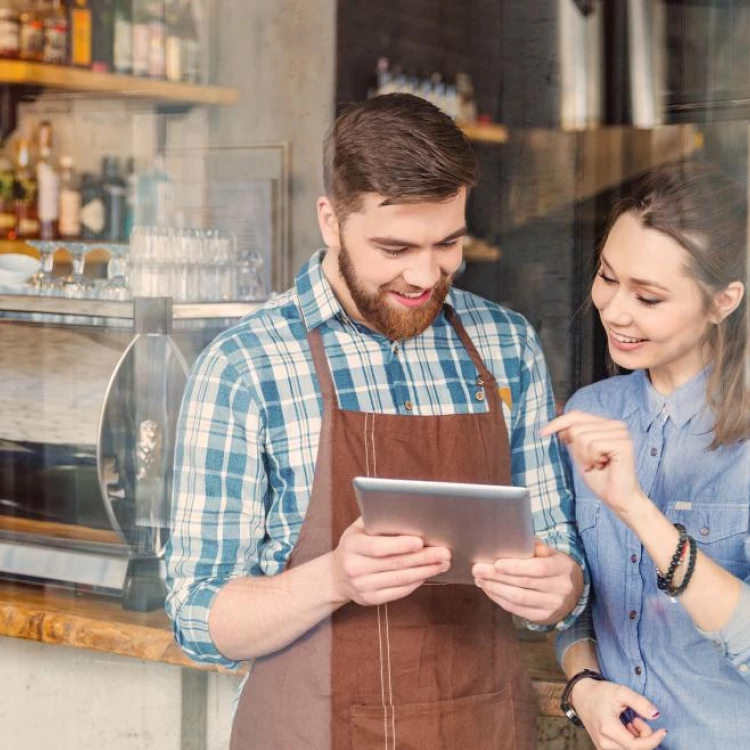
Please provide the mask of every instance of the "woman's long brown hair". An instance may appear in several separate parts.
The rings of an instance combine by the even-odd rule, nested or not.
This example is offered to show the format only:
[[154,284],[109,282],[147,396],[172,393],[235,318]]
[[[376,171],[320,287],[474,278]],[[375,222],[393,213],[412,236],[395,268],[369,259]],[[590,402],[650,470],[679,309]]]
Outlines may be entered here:
[[[671,238],[684,248],[688,256],[687,270],[701,290],[708,315],[716,294],[735,281],[747,284],[748,251],[747,240],[747,198],[745,192],[718,168],[702,163],[681,162],[652,170],[639,179],[630,194],[616,205],[610,218],[609,229],[625,213],[635,214],[643,227],[655,230]],[[718,324],[710,326],[706,341],[712,356],[712,367],[707,384],[707,401],[715,413],[714,439],[710,449],[750,438],[750,385],[748,365],[748,309],[746,293],[738,308]]]

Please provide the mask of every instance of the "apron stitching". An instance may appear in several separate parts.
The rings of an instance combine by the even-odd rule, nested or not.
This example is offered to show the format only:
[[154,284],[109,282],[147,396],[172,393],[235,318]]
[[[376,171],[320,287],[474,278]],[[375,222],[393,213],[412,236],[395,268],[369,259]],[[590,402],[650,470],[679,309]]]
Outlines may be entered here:
[[396,749],[395,709],[393,702],[392,680],[391,659],[389,629],[389,624],[388,605],[386,601],[384,609],[385,609],[386,632],[387,654],[389,693],[389,703],[391,710],[391,714],[393,741],[393,748]]
[[381,701],[384,711],[383,719],[384,723],[385,750],[388,750],[388,717],[385,696],[385,684],[383,672],[383,668],[384,664],[383,660],[381,614],[381,605],[377,605],[378,631],[380,662]]
[[[376,447],[374,431],[375,413],[373,412],[371,420],[371,444],[373,463],[373,476],[377,477],[376,451]],[[387,616],[387,608],[386,610],[386,618]]]
[[368,413],[365,413],[364,424],[364,444],[365,448],[366,472],[366,476],[371,476],[369,465],[369,447],[367,437],[367,426],[369,415]]

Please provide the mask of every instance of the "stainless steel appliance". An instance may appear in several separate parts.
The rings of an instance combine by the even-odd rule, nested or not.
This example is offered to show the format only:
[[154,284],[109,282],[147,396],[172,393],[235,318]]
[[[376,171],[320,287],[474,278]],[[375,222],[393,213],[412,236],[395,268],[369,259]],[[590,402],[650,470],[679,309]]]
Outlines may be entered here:
[[190,363],[210,340],[229,322],[257,307],[257,303],[173,304],[170,298],[137,298],[131,303],[5,295],[0,301],[0,576],[72,587],[120,596],[126,608],[145,611],[162,606],[165,593],[162,556],[168,533],[175,425]]

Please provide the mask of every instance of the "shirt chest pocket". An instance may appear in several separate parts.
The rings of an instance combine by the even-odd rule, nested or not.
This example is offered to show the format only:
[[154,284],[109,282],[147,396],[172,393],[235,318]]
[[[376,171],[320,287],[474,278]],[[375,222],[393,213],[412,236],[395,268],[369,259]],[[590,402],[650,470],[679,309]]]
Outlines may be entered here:
[[741,578],[747,577],[750,570],[746,548],[748,537],[748,523],[750,512],[748,505],[731,504],[695,503],[687,501],[677,501],[669,504],[667,508],[667,516],[674,523],[681,523],[686,529],[687,533],[697,541],[701,551],[733,574]]

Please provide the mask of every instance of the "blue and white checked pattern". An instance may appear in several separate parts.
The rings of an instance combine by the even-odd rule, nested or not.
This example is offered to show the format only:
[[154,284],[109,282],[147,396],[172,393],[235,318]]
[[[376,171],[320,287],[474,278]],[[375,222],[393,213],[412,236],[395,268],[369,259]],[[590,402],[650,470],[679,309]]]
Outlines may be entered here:
[[[167,608],[178,642],[193,659],[235,667],[215,649],[206,626],[213,598],[229,579],[242,576],[274,575],[282,571],[300,531],[311,492],[322,417],[322,401],[307,340],[307,331],[319,326],[341,407],[346,410],[429,416],[486,412],[489,404],[475,399],[477,370],[444,313],[422,335],[395,344],[345,316],[321,269],[322,253],[316,253],[300,272],[294,287],[220,335],[200,356],[189,379],[178,428],[175,462],[172,533],[167,552],[168,588]],[[447,297],[499,385],[510,390],[513,407],[504,412],[510,435],[513,483],[531,488],[535,529],[541,540],[571,555],[583,565],[581,547],[572,520],[572,505],[556,440],[539,437],[539,430],[555,415],[548,374],[535,332],[522,316],[455,288]],[[578,608],[560,627],[567,626],[583,607],[588,587]]]

